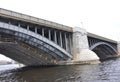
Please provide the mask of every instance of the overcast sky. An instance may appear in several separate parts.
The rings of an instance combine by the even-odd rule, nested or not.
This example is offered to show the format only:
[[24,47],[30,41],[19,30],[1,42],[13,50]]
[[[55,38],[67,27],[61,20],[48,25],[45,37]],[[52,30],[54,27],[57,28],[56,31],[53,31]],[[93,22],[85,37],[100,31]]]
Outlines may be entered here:
[[18,12],[25,14],[26,14],[37,17],[55,22],[69,26],[76,27],[81,27],[81,22],[83,22],[83,28],[84,28],[89,32],[102,36],[115,40],[120,41],[120,0],[0,0],[0,8],[3,8]]

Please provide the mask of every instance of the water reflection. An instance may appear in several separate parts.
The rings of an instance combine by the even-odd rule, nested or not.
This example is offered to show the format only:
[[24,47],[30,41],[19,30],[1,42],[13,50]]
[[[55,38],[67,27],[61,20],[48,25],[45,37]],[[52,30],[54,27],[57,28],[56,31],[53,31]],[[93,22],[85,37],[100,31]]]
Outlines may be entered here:
[[116,59],[112,60],[106,61],[100,64],[94,65],[80,65],[64,66],[48,67],[35,67],[37,68],[30,67],[26,67],[14,70],[5,71],[1,71],[0,76],[0,82],[120,82],[120,59]]

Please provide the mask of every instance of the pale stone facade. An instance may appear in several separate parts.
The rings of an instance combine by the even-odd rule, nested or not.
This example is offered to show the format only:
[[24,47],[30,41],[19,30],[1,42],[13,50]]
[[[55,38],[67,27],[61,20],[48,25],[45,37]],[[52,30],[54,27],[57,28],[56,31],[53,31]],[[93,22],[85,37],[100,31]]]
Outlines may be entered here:
[[75,27],[73,30],[73,49],[74,61],[88,61],[99,60],[99,58],[93,51],[89,50],[88,39],[87,38],[87,34],[86,30],[79,27]]

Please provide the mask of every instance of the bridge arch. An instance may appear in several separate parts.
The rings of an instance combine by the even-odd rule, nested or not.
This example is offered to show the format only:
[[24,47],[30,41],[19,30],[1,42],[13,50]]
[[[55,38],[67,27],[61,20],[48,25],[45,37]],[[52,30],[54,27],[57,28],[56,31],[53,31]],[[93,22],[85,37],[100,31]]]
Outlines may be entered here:
[[[66,60],[73,57],[72,56],[72,55],[67,52],[62,48],[56,44],[51,41],[50,41],[44,37],[33,32],[20,27],[21,26],[17,26],[2,22],[0,22],[0,31],[1,35],[0,33],[1,37],[0,35],[1,40],[3,38],[10,38],[15,41],[12,41],[12,44],[11,42],[7,42],[7,43],[3,41],[3,43],[0,43],[1,47],[0,46],[1,53],[2,51],[4,55],[8,55],[6,56],[13,58],[11,59],[15,59],[15,56],[10,56],[9,54],[5,53],[4,53],[6,48],[7,49],[9,49],[9,51],[13,49],[17,49],[18,51],[17,53],[15,50],[12,51],[14,55],[19,54],[17,55],[22,55],[18,53],[21,53],[19,52],[21,48],[21,45],[23,48],[23,46],[29,47],[27,48],[31,48],[34,51],[36,52],[34,49],[36,46],[38,50],[37,51],[41,51],[41,52],[43,56],[44,54],[44,53],[51,56],[50,57],[50,58],[54,58],[54,59],[59,61]],[[41,56],[41,54],[39,54],[34,58],[37,60],[38,60],[37,62],[34,62],[34,65],[40,65],[41,63],[41,62],[38,61],[40,60],[41,60]],[[45,55],[44,60],[45,62],[41,64],[44,64],[44,66],[46,61],[46,64],[55,64],[54,61],[50,62],[52,60],[48,61],[47,62],[48,58]],[[28,65],[33,65],[33,61],[28,61],[27,63],[27,59],[25,62],[24,60],[24,58],[23,61],[20,61],[22,63]],[[26,46],[26,44],[24,45],[24,43],[26,43],[29,45]],[[23,52],[23,53],[27,54],[31,54],[29,53],[27,53]],[[18,61],[21,60],[23,59],[18,59],[20,58],[17,59]],[[15,48],[12,46],[17,46],[18,48],[15,47]],[[33,55],[31,58],[33,58],[34,59]],[[5,49],[1,49],[4,47]],[[26,57],[28,56],[23,55]],[[31,51],[31,50],[27,50],[30,51]],[[30,47],[34,47],[32,48]],[[20,57],[22,56],[18,56]],[[39,58],[40,58],[39,60],[38,58]]]
[[117,50],[108,43],[104,42],[98,42],[96,43],[90,47],[90,50],[94,51],[98,56],[100,59],[101,60],[108,59],[106,58],[116,57],[117,53]]

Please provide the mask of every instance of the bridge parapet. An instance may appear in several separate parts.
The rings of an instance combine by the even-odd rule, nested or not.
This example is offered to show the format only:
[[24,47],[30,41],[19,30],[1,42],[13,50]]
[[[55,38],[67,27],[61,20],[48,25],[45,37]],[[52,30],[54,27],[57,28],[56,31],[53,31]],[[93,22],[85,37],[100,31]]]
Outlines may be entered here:
[[1,16],[14,19],[23,21],[28,22],[34,23],[35,24],[47,26],[57,29],[66,31],[71,32],[72,32],[72,27],[67,26],[53,22],[46,20],[35,17],[23,14],[16,12],[8,10],[1,8],[0,9],[0,16]]

